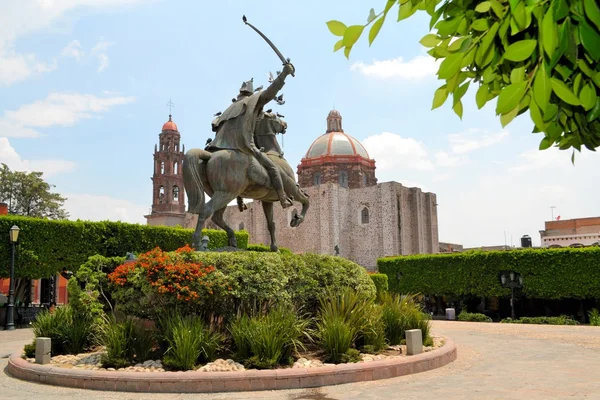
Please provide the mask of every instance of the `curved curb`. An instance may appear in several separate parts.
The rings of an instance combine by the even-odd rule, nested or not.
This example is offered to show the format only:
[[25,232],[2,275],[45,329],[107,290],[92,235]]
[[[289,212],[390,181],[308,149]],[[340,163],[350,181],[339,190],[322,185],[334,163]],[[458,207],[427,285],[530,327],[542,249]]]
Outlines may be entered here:
[[427,371],[447,365],[457,358],[457,351],[455,343],[445,336],[441,336],[444,340],[444,345],[438,349],[412,356],[374,361],[366,363],[342,364],[330,367],[282,369],[276,370],[252,370],[232,372],[201,372],[197,371],[177,372],[160,372],[150,373],[83,370],[71,369],[29,363],[21,357],[21,352],[12,353],[7,368],[11,376],[24,380],[39,383],[85,389],[112,391],[169,393],[208,393],[307,388],[392,378]]

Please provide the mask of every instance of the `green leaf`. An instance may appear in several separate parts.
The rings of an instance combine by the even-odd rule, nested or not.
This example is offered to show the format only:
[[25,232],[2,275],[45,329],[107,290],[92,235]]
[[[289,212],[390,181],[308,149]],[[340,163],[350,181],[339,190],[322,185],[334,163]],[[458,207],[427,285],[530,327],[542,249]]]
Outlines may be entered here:
[[385,16],[382,16],[374,23],[369,32],[369,46],[371,45],[377,36],[385,20]]
[[543,19],[542,26],[542,30],[543,46],[545,51],[547,55],[551,58],[558,44],[558,36],[557,29],[552,13],[552,9],[548,9]]
[[397,1],[395,0],[388,0],[385,7],[384,12],[384,14],[387,14],[391,8],[395,5]]
[[502,127],[506,127],[518,114],[519,110],[518,106],[509,112],[505,114],[501,115],[500,119]]
[[512,35],[514,35],[519,32],[526,28],[527,17],[526,15],[525,6],[523,2],[519,2],[512,13],[512,17],[513,17],[518,26],[517,30],[512,29]]
[[538,70],[534,79],[533,88],[533,92],[535,101],[539,105],[540,109],[545,110],[550,100],[552,90],[550,78],[546,71],[545,65],[543,61]]
[[590,25],[584,20],[581,20],[578,27],[579,32],[579,36],[581,43],[586,50],[589,54],[596,62],[600,62],[600,34]]
[[344,36],[344,34],[347,28],[345,24],[339,21],[333,20],[327,22],[327,25],[331,33],[336,36]]
[[578,98],[564,82],[556,78],[551,78],[551,82],[552,88],[555,94],[562,100],[569,104],[576,106],[581,105],[581,103]]
[[498,31],[499,27],[499,23],[495,22],[490,29],[485,35],[482,39],[477,51],[475,59],[476,64],[481,68],[485,67],[491,61],[488,61],[490,52],[490,48],[492,47],[492,43]]
[[472,29],[478,31],[484,31],[488,29],[490,25],[489,24],[489,19],[485,18],[481,18],[481,19],[474,20],[471,26]]
[[[578,52],[578,47],[576,41],[576,36],[574,28],[570,18],[566,18],[565,21],[561,27],[561,32],[560,37],[561,42],[560,46],[562,50],[564,46],[564,53],[567,59],[573,64],[577,64]],[[562,43],[564,39],[565,43]]]
[[590,21],[596,26],[599,31],[600,29],[600,8],[596,0],[583,0],[584,5],[585,13]]
[[462,101],[458,101],[453,107],[453,111],[458,115],[460,119],[462,119],[463,113],[463,108]]
[[491,2],[489,1],[485,1],[481,3],[479,3],[474,10],[480,13],[484,13],[489,11],[491,7]]
[[343,39],[340,39],[339,41],[335,43],[334,48],[334,52],[336,52],[343,47]]
[[505,9],[504,5],[497,0],[490,0],[491,5],[492,9],[496,15],[499,19],[503,19],[505,14]]
[[419,43],[425,47],[431,48],[436,46],[440,43],[441,39],[435,34],[427,34],[421,39]]
[[[473,48],[467,52],[461,64],[461,69],[472,65],[474,61],[476,50],[477,49]],[[460,50],[459,48],[459,52],[463,52],[462,45]],[[464,41],[463,45],[466,43]]]
[[523,61],[530,57],[537,45],[537,40],[521,40],[510,45],[503,56],[508,60],[518,62]]
[[600,117],[600,97],[599,95],[596,99],[596,103],[592,110],[587,114],[586,119],[589,123],[595,120],[599,117]]
[[587,64],[584,59],[580,59],[577,65],[582,72],[587,76],[591,78],[593,78],[593,77],[595,73]]
[[487,85],[485,84],[481,84],[476,93],[476,102],[478,109],[479,109],[483,108],[488,101],[489,99],[489,89]]
[[573,90],[574,94],[578,96],[580,92],[582,80],[582,75],[583,74],[579,73],[575,76],[575,78],[573,82]]
[[376,15],[375,10],[372,8],[371,7],[367,21],[367,23],[371,23],[374,19],[375,21]]
[[401,4],[398,15],[398,21],[400,21],[409,17],[417,11],[417,8],[413,8],[412,4],[409,0],[407,3]]
[[435,91],[432,106],[432,110],[437,108],[444,104],[449,94],[448,89],[447,91],[446,85],[443,85]]
[[510,78],[511,83],[516,83],[521,82],[524,80],[525,74],[525,66],[521,66],[523,67],[516,68],[511,71]]
[[438,10],[436,10],[432,16],[430,21],[429,30],[433,29],[433,28],[438,21],[441,16],[442,15],[445,8],[445,6],[441,6],[443,7],[439,7]]
[[455,106],[458,101],[460,101],[468,89],[469,85],[470,85],[470,81],[468,81],[468,82],[457,88],[453,93],[453,102]]
[[344,54],[347,59],[349,59],[349,57],[352,47],[345,47],[344,50]]
[[544,123],[542,115],[540,110],[534,99],[532,99],[530,103],[529,108],[531,118],[535,125],[540,131],[544,131],[546,126],[546,124]]
[[587,111],[591,110],[596,104],[597,96],[595,88],[589,83],[581,88],[581,93],[579,94],[579,98],[583,107]]
[[543,150],[547,149],[552,146],[553,142],[550,138],[546,137],[544,137],[541,141],[539,146],[539,150]]
[[511,84],[507,86],[500,92],[496,108],[496,114],[505,114],[510,112],[518,106],[522,98],[524,97],[527,86],[527,82],[518,82],[520,83]]
[[438,71],[438,75],[439,79],[449,79],[458,73],[461,67],[461,63],[464,56],[464,53],[456,53],[450,55],[442,61]]
[[559,21],[565,17],[569,14],[569,7],[567,1],[568,0],[554,0],[552,3],[553,13],[553,17],[555,21]]
[[471,38],[470,36],[465,36],[456,40],[451,44],[448,46],[448,50],[452,52],[454,52],[460,49],[461,48],[463,43],[468,39],[469,39],[469,43]]
[[544,110],[543,113],[544,121],[547,122],[554,120],[558,112],[558,106],[555,104],[550,103]]
[[344,46],[348,47],[352,47],[354,45],[361,35],[364,29],[364,25],[354,25],[347,28],[343,36],[343,42]]

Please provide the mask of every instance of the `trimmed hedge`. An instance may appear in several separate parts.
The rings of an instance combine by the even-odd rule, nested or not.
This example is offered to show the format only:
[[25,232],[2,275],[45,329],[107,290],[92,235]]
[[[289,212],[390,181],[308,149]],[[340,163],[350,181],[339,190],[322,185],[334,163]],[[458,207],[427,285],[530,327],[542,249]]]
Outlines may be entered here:
[[579,325],[578,321],[574,320],[568,316],[562,315],[558,317],[523,317],[514,320],[510,318],[507,318],[500,321],[502,323],[527,324],[533,324],[556,325]]
[[484,314],[480,313],[470,313],[463,310],[457,317],[458,321],[477,322],[492,322],[492,319]]
[[[271,252],[270,246],[262,244],[248,244],[247,246],[247,250],[249,251],[262,252]],[[282,247],[278,247],[279,252],[283,254],[293,254],[293,252],[287,248]]]
[[379,295],[385,292],[387,292],[389,287],[388,282],[388,277],[386,274],[378,273],[373,273],[369,275],[375,285],[377,293],[377,295]]
[[[64,268],[74,271],[90,257],[97,254],[108,257],[125,256],[127,252],[140,253],[156,247],[169,251],[191,244],[193,230],[187,229],[103,221],[104,222],[53,220],[14,216],[0,216],[0,261],[0,278],[9,276],[10,244],[8,240],[8,233],[11,226],[16,225],[20,228],[16,254],[16,276],[35,279],[51,276]],[[204,230],[203,234],[209,236],[209,249],[227,246],[227,232],[220,230]],[[244,231],[236,232],[238,247],[245,249],[248,243],[248,233]]]
[[[477,251],[448,254],[403,256],[382,258],[378,260],[378,270],[388,275],[390,291],[402,293],[420,293],[426,295],[436,295],[457,296],[468,295],[486,297],[510,295],[510,289],[501,287],[500,272],[513,271],[520,273],[524,279],[523,294],[530,298],[550,299],[573,298],[600,298],[600,247],[587,248],[530,249],[503,251]],[[401,272],[400,280],[396,277]]]

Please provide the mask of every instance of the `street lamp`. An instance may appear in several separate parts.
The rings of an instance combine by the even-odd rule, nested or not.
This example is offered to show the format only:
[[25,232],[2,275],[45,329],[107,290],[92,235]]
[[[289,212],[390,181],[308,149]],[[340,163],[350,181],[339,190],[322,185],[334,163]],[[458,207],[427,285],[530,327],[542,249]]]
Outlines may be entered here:
[[505,272],[501,273],[500,278],[501,283],[503,287],[510,288],[511,290],[511,297],[510,301],[511,311],[511,318],[515,320],[514,301],[514,290],[523,288],[523,277],[518,273],[512,271],[510,272]]
[[18,239],[19,232],[19,228],[15,225],[10,228],[9,234],[9,238],[11,245],[11,257],[10,272],[9,291],[9,295],[7,311],[7,315],[6,330],[15,330],[14,321],[14,289],[15,283],[14,271],[15,255],[15,246]]

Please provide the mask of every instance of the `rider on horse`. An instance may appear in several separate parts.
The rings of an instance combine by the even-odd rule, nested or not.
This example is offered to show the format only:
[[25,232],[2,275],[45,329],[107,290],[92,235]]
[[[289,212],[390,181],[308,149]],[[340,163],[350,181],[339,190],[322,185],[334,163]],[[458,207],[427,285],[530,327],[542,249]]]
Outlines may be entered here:
[[238,150],[246,154],[253,155],[263,167],[267,170],[274,189],[277,193],[282,207],[286,208],[292,205],[292,201],[285,193],[279,169],[255,144],[254,137],[257,122],[261,116],[264,105],[274,99],[285,83],[284,79],[295,71],[292,64],[286,63],[282,71],[266,90],[254,92],[252,79],[243,83],[236,100],[213,123],[213,129],[216,133],[215,138],[207,147],[207,151],[216,151],[220,149],[229,149]]

